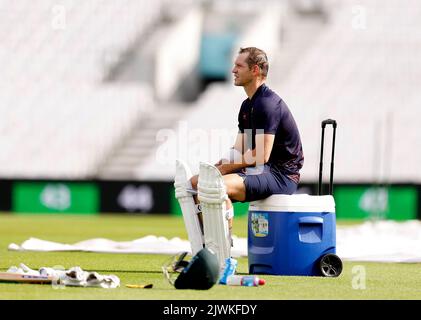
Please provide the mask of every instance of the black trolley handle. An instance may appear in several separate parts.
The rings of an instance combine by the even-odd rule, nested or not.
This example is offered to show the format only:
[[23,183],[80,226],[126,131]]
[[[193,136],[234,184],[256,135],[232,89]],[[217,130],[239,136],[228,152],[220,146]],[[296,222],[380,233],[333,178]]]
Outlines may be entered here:
[[334,163],[335,141],[336,132],[337,124],[336,120],[331,119],[327,119],[327,120],[322,121],[321,125],[322,129],[321,144],[320,165],[319,170],[319,177],[318,194],[321,195],[322,193],[322,181],[323,161],[323,157],[324,137],[324,133],[326,125],[332,125],[333,127],[333,135],[332,150],[331,159],[330,174],[329,191],[329,195],[333,195],[333,183]]

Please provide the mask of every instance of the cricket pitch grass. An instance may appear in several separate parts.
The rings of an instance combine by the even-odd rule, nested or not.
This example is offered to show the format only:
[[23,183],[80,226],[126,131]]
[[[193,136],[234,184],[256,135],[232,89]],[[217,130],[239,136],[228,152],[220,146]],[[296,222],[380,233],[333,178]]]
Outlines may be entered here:
[[[177,290],[168,283],[161,272],[161,266],[169,259],[169,255],[123,254],[106,254],[75,252],[55,252],[45,253],[8,251],[7,247],[11,243],[21,243],[30,237],[35,237],[69,244],[92,238],[106,238],[118,241],[128,241],[152,234],[169,238],[176,237],[187,239],[182,217],[155,215],[128,216],[122,215],[83,216],[71,215],[14,215],[3,213],[0,216],[0,272],[5,271],[11,266],[23,263],[35,270],[43,266],[51,267],[60,265],[67,269],[74,266],[79,266],[85,270],[117,275],[121,281],[121,287],[114,289],[86,288],[67,287],[58,288],[51,285],[4,283],[0,283],[0,299],[15,300],[27,299],[80,300],[98,299],[117,300],[229,300],[297,300],[388,299],[421,299],[421,264],[409,264],[353,262],[344,261],[343,273],[337,278],[307,277],[262,276],[266,281],[266,285],[259,287],[235,287],[216,285],[209,290],[202,291],[190,290]],[[238,217],[234,223],[234,234],[240,237],[247,237],[247,217]],[[247,258],[240,258],[237,270],[241,275],[248,272]],[[152,289],[127,288],[125,284],[154,284]]]

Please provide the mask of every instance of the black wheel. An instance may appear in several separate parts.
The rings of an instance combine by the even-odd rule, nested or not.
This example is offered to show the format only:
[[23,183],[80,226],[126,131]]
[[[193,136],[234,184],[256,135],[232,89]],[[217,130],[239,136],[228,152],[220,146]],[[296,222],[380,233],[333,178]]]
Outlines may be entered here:
[[342,261],[341,260],[337,255],[333,254],[326,254],[320,259],[319,266],[322,276],[327,277],[337,277],[341,274],[343,267]]

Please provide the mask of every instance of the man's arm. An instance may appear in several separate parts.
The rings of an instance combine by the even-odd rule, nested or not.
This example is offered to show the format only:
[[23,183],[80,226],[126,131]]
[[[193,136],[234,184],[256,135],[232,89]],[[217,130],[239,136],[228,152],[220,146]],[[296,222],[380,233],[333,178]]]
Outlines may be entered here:
[[[231,173],[243,168],[252,166],[261,165],[268,162],[274,143],[275,135],[271,134],[256,134],[256,148],[252,150],[248,149],[239,157],[238,161],[228,163],[225,161],[220,160],[216,165],[217,167],[223,175]],[[245,139],[244,134],[239,134],[237,137],[234,149],[238,151],[238,148],[243,151]],[[241,140],[242,144],[240,148],[238,142]],[[241,135],[241,139],[239,137]]]
[[[235,152],[235,151],[242,155],[243,153],[244,155],[244,149],[246,145],[246,140],[245,142],[246,136],[244,133],[241,133],[239,132],[236,137],[236,138],[235,142],[233,146],[230,150],[230,152]],[[231,162],[230,159],[231,158],[227,155],[220,160],[214,165],[218,167],[219,166],[223,163]]]

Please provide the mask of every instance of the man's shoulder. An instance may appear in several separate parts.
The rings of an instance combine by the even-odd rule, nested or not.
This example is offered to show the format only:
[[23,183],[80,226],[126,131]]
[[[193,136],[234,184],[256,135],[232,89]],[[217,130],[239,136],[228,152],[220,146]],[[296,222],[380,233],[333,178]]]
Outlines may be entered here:
[[267,90],[265,90],[256,102],[259,105],[264,109],[277,109],[286,107],[286,105],[282,98],[274,91],[270,89],[267,86]]

